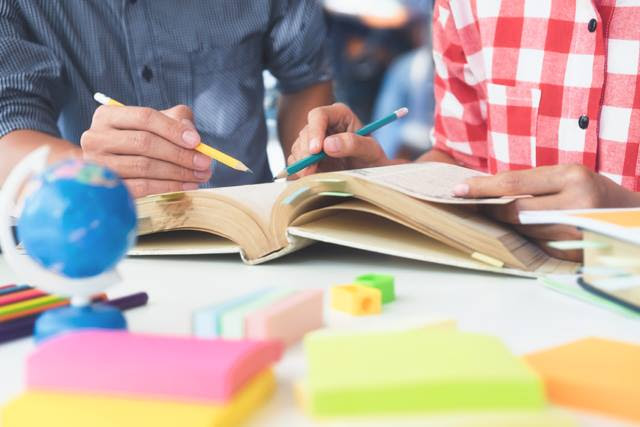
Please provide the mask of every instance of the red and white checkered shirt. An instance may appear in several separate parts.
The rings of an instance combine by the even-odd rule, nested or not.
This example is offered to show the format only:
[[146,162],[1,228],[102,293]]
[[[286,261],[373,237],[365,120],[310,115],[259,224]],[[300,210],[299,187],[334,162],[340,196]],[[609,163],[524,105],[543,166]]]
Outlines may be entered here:
[[640,141],[640,0],[437,0],[434,13],[433,42],[436,71],[435,86],[436,106],[434,146],[447,153],[466,166],[494,173],[538,166],[571,163],[583,164],[631,190],[640,191],[640,159],[638,152]]

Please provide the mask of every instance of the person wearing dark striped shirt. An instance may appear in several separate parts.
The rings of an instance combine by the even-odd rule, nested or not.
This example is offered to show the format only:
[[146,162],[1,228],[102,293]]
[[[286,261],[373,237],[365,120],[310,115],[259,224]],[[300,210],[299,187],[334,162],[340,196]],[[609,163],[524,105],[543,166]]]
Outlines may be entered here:
[[[266,152],[267,134],[263,106],[263,70],[269,70],[278,80],[281,93],[278,127],[284,153],[288,155],[312,108],[332,103],[331,70],[325,46],[326,27],[318,0],[192,0],[185,2],[164,0],[0,0],[0,173],[0,184],[19,160],[35,148],[45,145],[51,146],[51,162],[74,155],[108,166],[120,174],[136,197],[164,192],[194,189],[201,186],[227,186],[269,181],[271,177]],[[201,140],[241,160],[254,171],[254,175],[241,173],[214,163],[193,149]],[[91,97],[96,92],[102,92],[128,106],[124,107],[98,106]]]

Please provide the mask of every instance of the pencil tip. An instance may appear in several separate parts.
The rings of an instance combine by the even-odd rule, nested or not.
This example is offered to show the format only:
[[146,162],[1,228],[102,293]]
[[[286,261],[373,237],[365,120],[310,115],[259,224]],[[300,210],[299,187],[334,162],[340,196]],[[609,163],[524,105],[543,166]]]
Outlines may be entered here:
[[287,173],[286,169],[284,169],[275,176],[274,177],[274,181],[279,179],[286,178],[288,174]]
[[253,169],[247,168],[246,172],[251,173],[249,174],[253,174],[255,173],[251,170]]

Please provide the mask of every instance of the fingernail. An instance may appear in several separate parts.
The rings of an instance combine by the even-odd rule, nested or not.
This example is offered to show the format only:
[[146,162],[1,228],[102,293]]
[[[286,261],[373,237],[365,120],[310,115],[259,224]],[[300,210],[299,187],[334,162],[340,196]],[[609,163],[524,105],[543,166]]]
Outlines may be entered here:
[[453,192],[455,196],[466,196],[469,192],[469,185],[467,184],[459,184],[454,187]]
[[211,174],[209,171],[194,171],[193,173],[197,180],[208,180]]
[[200,141],[200,138],[197,132],[193,130],[186,130],[182,135],[183,141],[190,147],[194,147],[198,145]]
[[340,143],[339,139],[334,137],[330,137],[325,140],[325,142],[324,147],[325,151],[335,152],[339,152],[340,150]]
[[199,184],[195,183],[184,183],[183,186],[184,191],[195,190],[199,188]]
[[314,152],[318,152],[320,149],[320,141],[316,138],[314,138],[310,140],[309,145],[310,151],[316,153]]
[[211,160],[209,157],[199,153],[195,153],[193,159],[194,166],[200,169],[210,168]]

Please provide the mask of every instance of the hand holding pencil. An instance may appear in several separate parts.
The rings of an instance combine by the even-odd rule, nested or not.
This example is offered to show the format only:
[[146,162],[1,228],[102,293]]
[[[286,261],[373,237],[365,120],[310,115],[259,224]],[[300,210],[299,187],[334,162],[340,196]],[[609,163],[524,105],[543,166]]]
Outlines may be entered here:
[[211,178],[211,163],[214,158],[232,167],[249,171],[242,163],[202,143],[201,139],[193,123],[193,114],[188,107],[179,105],[167,110],[161,111],[143,107],[130,107],[98,93],[95,99],[103,104],[94,115],[90,129],[81,136],[81,143],[84,159],[110,167],[123,178],[135,198],[146,195],[195,189]]
[[401,108],[381,119],[364,127],[358,118],[346,105],[338,103],[329,106],[316,108],[310,112],[308,124],[300,133],[292,148],[292,152],[288,160],[288,167],[281,172],[276,178],[281,178],[296,174],[300,176],[306,176],[317,172],[372,167],[393,164],[397,162],[388,159],[377,141],[368,135],[378,129],[408,114],[408,109]]

